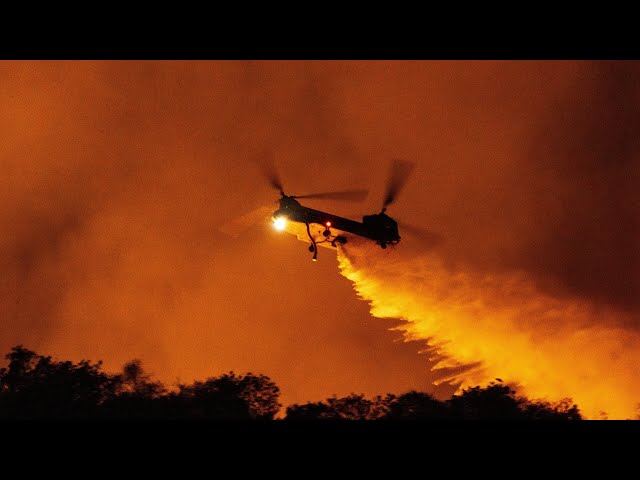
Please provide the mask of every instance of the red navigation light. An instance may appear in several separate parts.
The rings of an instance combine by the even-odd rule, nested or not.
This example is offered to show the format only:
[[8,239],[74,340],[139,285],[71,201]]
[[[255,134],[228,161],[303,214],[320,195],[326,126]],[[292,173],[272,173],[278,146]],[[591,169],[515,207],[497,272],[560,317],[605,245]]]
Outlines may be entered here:
[[330,227],[331,226],[331,222],[329,221],[327,221],[326,224],[327,227]]

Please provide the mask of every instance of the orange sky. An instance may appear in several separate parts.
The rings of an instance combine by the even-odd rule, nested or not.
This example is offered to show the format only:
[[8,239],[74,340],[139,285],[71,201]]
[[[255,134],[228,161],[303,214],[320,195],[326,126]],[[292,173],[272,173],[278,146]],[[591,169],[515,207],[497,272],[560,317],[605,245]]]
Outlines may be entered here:
[[357,299],[350,282],[340,275],[335,255],[323,248],[319,262],[312,263],[305,245],[262,224],[234,241],[217,231],[221,223],[277,199],[251,161],[260,151],[272,150],[287,188],[292,193],[371,187],[369,199],[359,206],[321,200],[308,205],[353,218],[379,210],[389,159],[404,158],[416,162],[415,174],[388,213],[441,234],[446,240],[438,255],[445,264],[465,271],[497,273],[520,269],[544,295],[577,297],[627,313],[611,320],[636,330],[640,295],[638,159],[640,68],[636,62],[93,62],[0,62],[0,162],[1,261],[2,351],[17,343],[62,358],[102,360],[111,370],[139,356],[151,372],[169,384],[232,370],[263,372],[281,386],[285,403],[354,392],[377,393],[429,387],[433,374],[418,342],[402,343],[400,333],[386,330],[397,322],[371,318],[367,304]]

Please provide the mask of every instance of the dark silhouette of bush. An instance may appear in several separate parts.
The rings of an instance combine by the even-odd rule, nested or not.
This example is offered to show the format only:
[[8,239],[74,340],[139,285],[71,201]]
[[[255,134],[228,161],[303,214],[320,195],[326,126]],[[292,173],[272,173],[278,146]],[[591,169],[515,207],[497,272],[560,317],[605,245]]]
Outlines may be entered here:
[[211,378],[203,382],[196,381],[191,385],[181,385],[178,394],[171,396],[171,410],[178,416],[192,418],[223,419],[273,419],[282,406],[278,403],[279,395],[279,389],[276,384],[264,375],[255,375],[251,373],[241,376],[231,372],[218,377]]
[[[110,374],[102,371],[102,363],[57,361],[47,356],[42,356],[22,346],[16,346],[5,357],[9,364],[0,370],[0,419],[22,418],[119,418],[273,420],[280,410],[278,386],[266,376],[249,373],[240,376],[232,372],[190,384],[179,385],[177,390],[171,392],[145,372],[139,359],[128,362],[118,374]],[[444,402],[424,392],[412,391],[399,395],[376,396],[370,399],[363,395],[353,394],[340,398],[335,396],[322,401],[291,405],[286,408],[286,420],[400,420],[475,419],[500,420],[582,420],[578,406],[568,398],[559,402],[531,401],[524,397],[518,397],[513,389],[499,380],[486,386],[468,388]]]
[[451,419],[494,420],[578,420],[582,418],[577,406],[567,399],[557,403],[539,402],[532,402],[523,397],[515,397],[515,391],[506,385],[491,383],[485,387],[474,387],[466,389],[446,401],[441,401],[426,393],[413,391],[397,396],[389,394],[385,398],[378,396],[368,401],[363,395],[352,395],[341,398],[332,397],[324,401],[292,405],[287,408],[285,419],[290,420],[312,420],[323,419],[346,420],[427,420]]
[[569,398],[556,403],[538,401],[534,402],[522,397],[516,397],[516,393],[513,389],[499,381],[499,383],[492,382],[486,387],[474,387],[463,390],[462,394],[456,395],[446,401],[452,418],[490,420],[578,420],[582,418],[577,405],[573,404]]
[[486,387],[474,387],[466,389],[459,395],[455,395],[450,399],[446,401],[450,413],[452,418],[473,419],[508,419],[513,420],[523,418],[523,414],[520,408],[520,402],[515,397],[515,392],[510,387],[500,384],[492,383]]
[[319,401],[321,402],[311,402],[304,404],[297,404],[291,405],[286,408],[286,420],[311,420],[336,418],[336,412],[332,412],[330,407],[327,402]]
[[87,418],[96,416],[100,405],[115,394],[116,386],[113,377],[101,372],[101,363],[92,364],[85,360],[75,364],[69,361],[54,361],[49,357],[41,356],[21,346],[16,346],[5,357],[9,362],[8,367],[0,369],[0,417],[7,418]]
[[423,419],[427,420],[444,419],[450,416],[449,412],[445,403],[436,399],[431,395],[426,393],[415,391],[411,391],[396,397],[389,402],[388,409],[385,419],[399,420],[400,419]]
[[548,402],[540,401],[536,402],[524,401],[521,407],[525,418],[531,420],[581,420],[582,416],[577,405],[572,402],[571,399],[564,399],[558,402]]
[[445,404],[426,393],[411,391],[399,396],[389,394],[384,397],[377,396],[370,400],[363,395],[352,394],[348,396],[340,398],[334,396],[324,401],[290,405],[287,409],[285,419],[290,420],[310,420],[323,419],[346,420],[379,420],[386,419],[390,420],[407,419],[436,419],[447,418],[448,412]]
[[152,381],[150,376],[144,370],[140,360],[133,360],[125,364],[121,373],[112,377],[114,384],[114,394],[103,403],[100,414],[104,417],[129,418],[161,418],[167,415],[168,403],[167,391],[162,383]]
[[352,394],[345,397],[339,398],[335,396],[320,402],[312,402],[300,405],[296,404],[289,406],[286,411],[286,420],[308,420],[323,419],[346,420],[375,420],[384,417],[387,413],[389,400],[392,396],[384,398],[380,397],[375,397],[371,400],[366,399],[363,395]]
[[55,361],[50,357],[41,356],[21,346],[16,346],[5,357],[8,361],[8,366],[0,370],[0,418],[199,418],[222,419],[273,419],[280,408],[278,387],[267,376],[254,374],[238,375],[232,372],[188,385],[181,385],[178,392],[168,392],[160,382],[152,381],[149,375],[145,373],[139,360],[131,361],[124,366],[121,373],[111,374],[103,372],[101,362],[93,364],[85,360],[75,363],[68,361]]
[[352,394],[346,397],[338,398],[334,396],[324,401],[301,404],[295,404],[287,407],[285,420],[312,420],[323,419],[346,420],[387,420],[410,419],[429,419],[446,418],[448,414],[446,405],[442,402],[425,393],[412,391],[398,396],[389,394],[384,397],[377,396],[370,400],[363,395]]

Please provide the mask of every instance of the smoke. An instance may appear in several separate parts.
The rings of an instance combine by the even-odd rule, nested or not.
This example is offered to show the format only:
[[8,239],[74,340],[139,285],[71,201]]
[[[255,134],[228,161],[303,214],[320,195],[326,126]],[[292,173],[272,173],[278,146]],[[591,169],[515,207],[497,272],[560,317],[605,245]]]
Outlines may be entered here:
[[513,218],[513,233],[519,237],[512,252],[503,256],[502,264],[508,269],[517,268],[526,270],[538,279],[540,287],[551,293],[563,292],[582,296],[629,311],[637,311],[640,306],[640,253],[638,249],[640,234],[640,199],[636,186],[640,178],[640,139],[637,134],[640,129],[640,67],[638,63],[605,62],[578,66],[573,86],[565,89],[560,96],[541,113],[527,140],[520,159],[509,168],[513,188],[519,189],[505,203],[516,202],[515,207],[504,205],[508,209],[514,208],[520,218]]

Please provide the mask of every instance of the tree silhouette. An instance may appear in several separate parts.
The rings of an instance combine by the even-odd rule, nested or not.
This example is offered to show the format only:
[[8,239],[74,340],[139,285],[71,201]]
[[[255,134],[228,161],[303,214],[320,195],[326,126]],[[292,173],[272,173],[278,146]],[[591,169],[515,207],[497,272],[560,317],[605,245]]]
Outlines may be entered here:
[[329,405],[325,402],[319,401],[321,402],[311,402],[304,404],[296,404],[288,406],[286,410],[286,420],[312,420],[332,418],[336,418],[334,413],[330,411]]
[[446,402],[453,418],[472,419],[533,420],[578,420],[582,418],[577,406],[567,399],[554,403],[540,401],[533,402],[523,397],[515,397],[516,392],[508,386],[500,383],[491,382],[487,387],[474,387],[466,389],[459,395],[454,396]]
[[84,359],[77,364],[68,361],[54,361],[49,357],[40,356],[22,346],[16,346],[5,356],[9,361],[8,367],[0,369],[0,416],[7,418],[86,418],[96,415],[98,407],[107,399],[114,395],[116,386],[112,377],[100,371],[101,363],[92,364]]
[[[133,360],[124,365],[120,373],[110,374],[102,371],[102,363],[57,361],[48,356],[42,356],[20,345],[14,347],[5,357],[8,361],[7,366],[0,369],[0,418],[155,418],[261,420],[272,420],[280,409],[278,386],[266,376],[249,373],[240,376],[232,372],[187,385],[179,385],[177,390],[169,391],[145,372],[139,360]],[[516,394],[514,390],[497,379],[498,383],[492,382],[488,386],[468,388],[444,402],[424,392],[411,391],[398,395],[376,396],[370,399],[361,394],[353,394],[343,397],[334,396],[322,401],[291,405],[286,408],[286,420],[386,420],[425,419],[581,420],[579,407],[568,398],[558,402],[532,401]]]
[[501,384],[491,383],[486,388],[478,387],[474,387],[466,389],[459,395],[454,396],[446,402],[453,418],[474,419],[517,419],[522,418],[522,414],[519,401],[514,397],[515,393],[510,387]]
[[190,385],[181,385],[179,393],[171,398],[173,405],[178,407],[177,410],[191,418],[230,419],[273,419],[279,410],[281,406],[278,402],[279,396],[279,389],[276,384],[264,375],[255,375],[251,373],[241,376],[231,372],[218,377],[214,377],[202,382],[197,381]]
[[571,399],[564,399],[556,403],[540,401],[534,403],[523,398],[521,407],[524,417],[530,420],[581,420],[582,416],[577,405],[573,403]]
[[411,391],[392,399],[389,403],[388,414],[383,418],[390,419],[441,419],[449,417],[449,413],[445,403],[436,399],[431,395],[426,393],[415,391]]
[[456,419],[479,419],[538,420],[578,420],[582,418],[577,406],[568,399],[555,403],[543,402],[532,402],[523,397],[515,397],[515,391],[506,385],[491,383],[487,386],[469,388],[448,400],[441,401],[424,392],[411,391],[398,396],[389,394],[384,397],[377,396],[370,400],[361,395],[352,395],[340,398],[334,396],[324,401],[290,405],[286,411],[286,420],[314,420],[323,419],[346,420],[419,420]]
[[140,360],[136,359],[124,364],[122,373],[119,377],[118,392],[120,395],[127,394],[131,394],[142,397],[149,398],[155,398],[163,394],[166,390],[160,382],[155,382],[151,381],[151,377],[144,371]]
[[108,399],[102,406],[102,415],[108,417],[143,418],[163,417],[166,413],[168,397],[164,397],[167,392],[162,383],[151,381],[151,377],[144,370],[140,360],[135,359],[124,365],[121,373],[113,377],[115,395]]
[[387,414],[389,401],[394,397],[390,395],[384,398],[379,396],[375,397],[371,400],[366,399],[363,395],[353,394],[340,398],[334,396],[325,401],[317,402],[312,402],[300,405],[296,404],[289,406],[286,411],[286,420],[305,420],[325,419],[348,420],[374,420],[382,418]]

